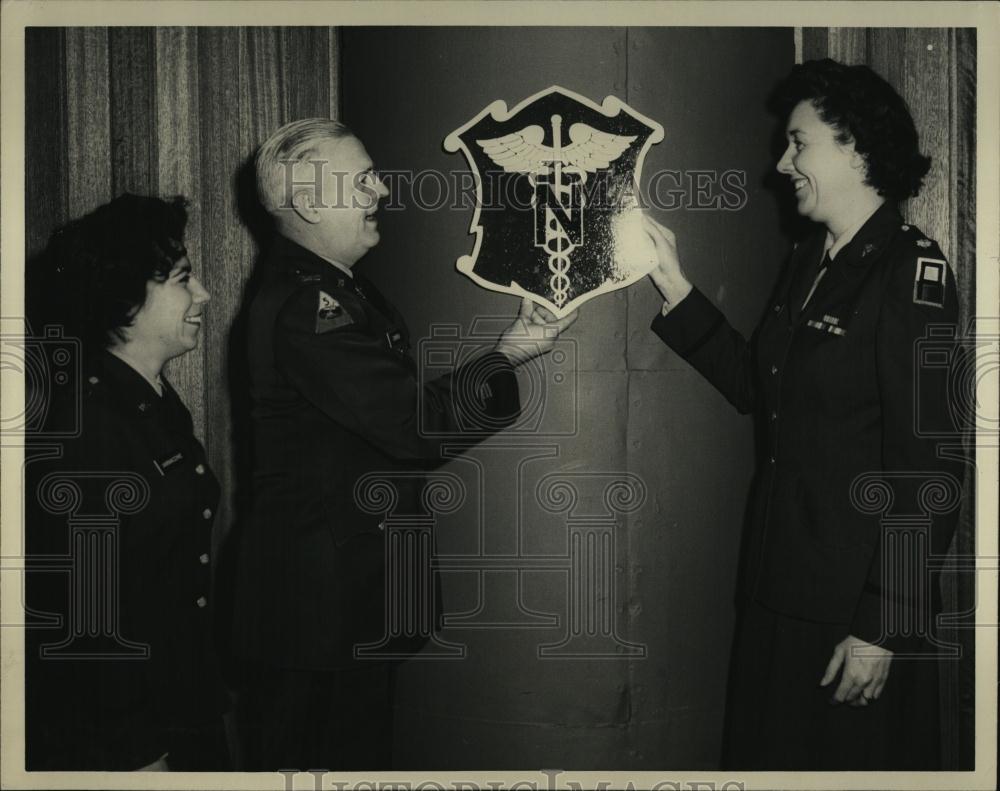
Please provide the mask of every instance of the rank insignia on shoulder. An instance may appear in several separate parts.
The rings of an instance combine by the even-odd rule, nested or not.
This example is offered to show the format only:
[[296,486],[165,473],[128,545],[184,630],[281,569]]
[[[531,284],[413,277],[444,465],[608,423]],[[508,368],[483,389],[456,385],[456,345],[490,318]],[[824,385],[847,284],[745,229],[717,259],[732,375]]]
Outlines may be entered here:
[[915,242],[918,246],[925,249],[931,247],[932,243],[929,239],[920,239]]
[[316,318],[315,333],[320,334],[354,323],[350,315],[336,299],[324,291],[320,290]]
[[921,257],[917,259],[913,297],[914,304],[925,305],[942,308],[944,303],[947,268],[946,262],[942,259],[934,259]]

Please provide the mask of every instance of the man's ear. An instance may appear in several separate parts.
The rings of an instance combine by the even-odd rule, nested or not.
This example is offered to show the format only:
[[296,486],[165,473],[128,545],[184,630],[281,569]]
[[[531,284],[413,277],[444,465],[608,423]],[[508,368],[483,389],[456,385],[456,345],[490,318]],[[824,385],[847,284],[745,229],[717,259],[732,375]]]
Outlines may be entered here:
[[300,189],[295,192],[292,197],[292,208],[299,217],[310,224],[317,224],[320,220],[320,212],[316,209],[312,195],[308,190]]

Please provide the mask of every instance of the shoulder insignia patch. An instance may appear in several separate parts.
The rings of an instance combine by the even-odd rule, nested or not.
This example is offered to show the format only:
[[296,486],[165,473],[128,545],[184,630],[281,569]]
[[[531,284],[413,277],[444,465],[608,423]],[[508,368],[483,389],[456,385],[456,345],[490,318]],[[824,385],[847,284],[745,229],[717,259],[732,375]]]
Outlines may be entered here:
[[324,291],[320,289],[316,317],[315,333],[320,334],[355,323],[350,315],[336,299]]
[[944,304],[945,292],[945,281],[947,273],[947,266],[945,260],[921,257],[917,259],[914,285],[913,300],[914,304],[924,305],[942,308]]

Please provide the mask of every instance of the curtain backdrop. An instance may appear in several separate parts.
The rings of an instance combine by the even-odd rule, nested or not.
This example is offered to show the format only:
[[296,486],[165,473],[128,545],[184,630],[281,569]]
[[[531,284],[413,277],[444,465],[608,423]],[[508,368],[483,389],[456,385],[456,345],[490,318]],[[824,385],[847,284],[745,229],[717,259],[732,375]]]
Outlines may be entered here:
[[230,382],[239,382],[243,358],[238,310],[259,247],[253,233],[263,227],[252,199],[253,185],[246,163],[260,143],[282,123],[305,116],[338,117],[339,44],[336,28],[93,27],[89,28],[31,28],[26,31],[26,251],[29,257],[42,249],[53,229],[126,191],[164,196],[183,194],[191,201],[187,245],[195,272],[211,294],[199,349],[169,363],[168,376],[189,408],[227,499],[216,522],[219,540],[232,521],[237,465],[246,464],[244,394],[231,391]]
[[[975,312],[975,209],[976,31],[972,29],[937,29],[803,28],[797,38],[800,43],[800,61],[828,57],[851,64],[866,64],[888,80],[907,101],[917,125],[923,153],[932,157],[932,166],[920,195],[903,207],[903,215],[940,244],[954,271],[958,288],[960,328],[968,328]],[[962,645],[962,660],[943,663],[942,704],[943,755],[946,768],[971,768],[974,757],[974,633],[971,628],[946,630],[944,640]],[[975,513],[974,480],[970,467],[965,481],[966,491],[953,550],[957,555],[972,557],[975,553]],[[945,612],[966,613],[975,605],[974,576],[946,574],[942,581]]]

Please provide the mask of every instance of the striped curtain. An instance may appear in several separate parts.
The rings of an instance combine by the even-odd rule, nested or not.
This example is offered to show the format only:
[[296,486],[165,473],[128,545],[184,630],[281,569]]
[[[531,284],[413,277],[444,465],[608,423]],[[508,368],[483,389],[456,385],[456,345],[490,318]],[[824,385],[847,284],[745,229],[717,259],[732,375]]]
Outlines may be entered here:
[[210,460],[230,500],[216,522],[222,530],[231,522],[236,464],[246,462],[245,405],[229,391],[228,380],[239,375],[245,350],[238,342],[238,311],[257,252],[252,179],[246,166],[256,147],[281,124],[303,116],[338,117],[339,39],[335,28],[92,27],[88,28],[29,28],[26,32],[26,245],[29,258],[42,249],[53,229],[126,191],[164,196],[184,194],[191,203],[186,243],[196,272],[212,296],[199,349],[170,363],[167,374],[192,412],[197,434],[204,440]]
[[[955,272],[959,302],[959,329],[970,328],[975,312],[975,275],[976,31],[972,29],[896,28],[802,28],[796,32],[798,61],[828,57],[850,64],[866,64],[888,80],[907,101],[916,123],[923,153],[932,157],[932,166],[920,195],[901,207],[903,215],[930,237],[937,240]],[[962,646],[962,660],[942,662],[941,700],[944,768],[949,769],[971,769],[974,761],[974,630],[950,628],[941,632],[945,641]],[[975,520],[974,475],[970,464],[966,477],[964,502],[952,551],[963,557],[975,556]],[[975,581],[971,574],[945,574],[942,580],[945,613],[968,613],[975,605]]]

